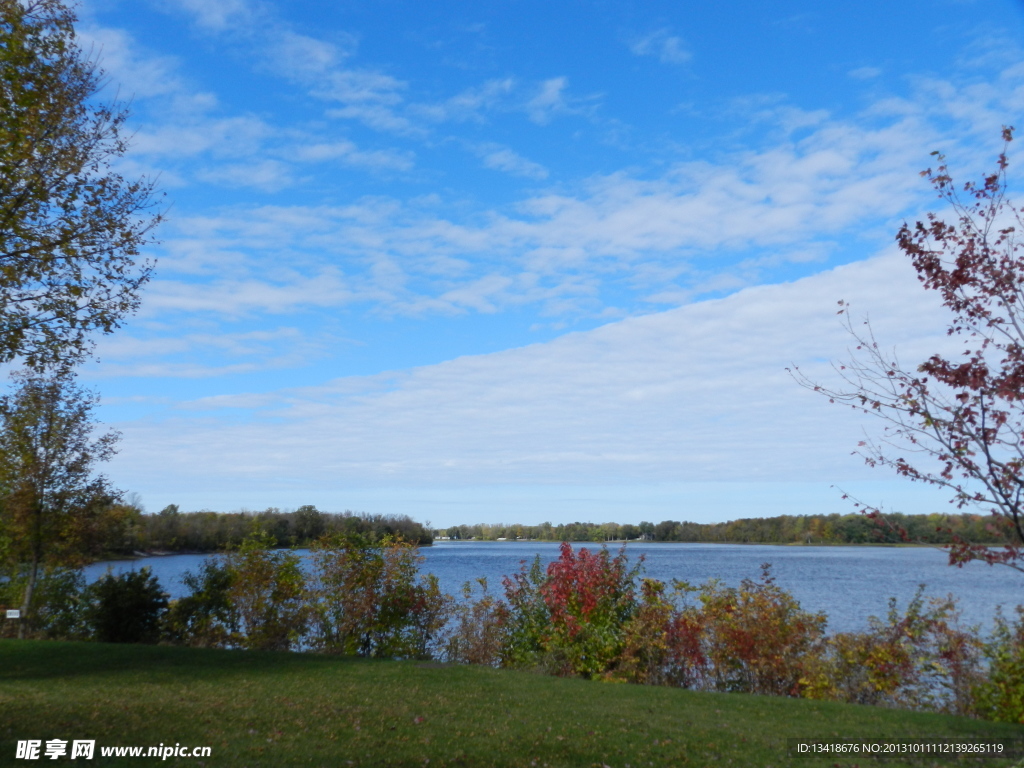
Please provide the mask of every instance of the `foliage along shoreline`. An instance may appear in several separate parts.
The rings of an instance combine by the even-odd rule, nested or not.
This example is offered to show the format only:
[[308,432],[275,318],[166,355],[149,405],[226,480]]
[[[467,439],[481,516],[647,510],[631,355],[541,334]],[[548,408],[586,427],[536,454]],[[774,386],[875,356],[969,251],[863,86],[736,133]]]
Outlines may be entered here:
[[[501,580],[501,589],[492,593],[486,579],[464,585],[462,599],[442,592],[436,577],[420,573],[421,557],[411,542],[328,535],[313,544],[310,568],[296,551],[273,549],[270,535],[254,532],[238,549],[205,561],[182,578],[188,594],[172,601],[148,567],[85,584],[81,571],[49,571],[41,581],[39,610],[21,620],[28,637],[120,643],[157,643],[254,651],[294,651],[351,657],[403,659],[528,670],[551,675],[705,691],[747,693],[930,711],[1024,724],[1024,605],[1011,618],[997,612],[994,629],[986,639],[959,621],[954,598],[924,599],[921,590],[902,608],[891,599],[887,617],[870,619],[868,630],[827,634],[827,614],[810,612],[776,583],[766,563],[760,575],[731,588],[714,579],[700,585],[643,578],[643,556],[630,563],[624,549],[614,555],[605,547],[593,551],[562,542],[559,557],[545,567],[538,556]],[[14,603],[24,584],[24,573],[0,584],[0,607]],[[13,635],[15,624],[0,624],[0,637]]]
[[992,517],[978,514],[944,514],[910,515],[896,513],[873,518],[859,513],[833,515],[786,515],[763,518],[746,518],[719,523],[682,522],[669,520],[655,524],[645,521],[637,525],[612,523],[583,523],[526,525],[484,524],[453,526],[435,531],[439,539],[454,540],[512,541],[516,540],[590,542],[625,542],[632,541],[700,543],[810,545],[945,545],[953,543],[955,537],[983,544],[1005,543],[1005,535],[999,528],[1000,521]]
[[169,505],[156,514],[143,514],[139,506],[119,505],[110,510],[92,548],[91,556],[94,561],[118,558],[179,554],[202,554],[235,550],[255,532],[265,537],[271,548],[308,547],[325,535],[355,536],[374,541],[394,538],[419,546],[430,546],[435,538],[428,528],[405,515],[392,515],[321,512],[310,504],[288,512],[273,507],[259,512],[245,510],[225,513],[206,510],[182,513],[177,505]]
[[138,505],[118,504],[103,513],[95,529],[89,559],[94,561],[150,556],[223,552],[235,549],[254,531],[267,536],[272,548],[305,548],[326,534],[357,535],[375,541],[393,537],[420,546],[429,546],[435,541],[524,541],[622,543],[637,541],[656,542],[838,546],[864,546],[950,545],[957,538],[993,546],[1006,541],[994,518],[976,514],[887,515],[880,519],[861,514],[785,515],[767,518],[747,518],[718,523],[703,523],[672,521],[633,524],[576,522],[564,524],[479,524],[432,528],[407,516],[345,512],[327,514],[308,504],[290,512],[271,507],[262,511],[215,512],[209,510],[182,512],[173,504],[156,514],[143,514]]

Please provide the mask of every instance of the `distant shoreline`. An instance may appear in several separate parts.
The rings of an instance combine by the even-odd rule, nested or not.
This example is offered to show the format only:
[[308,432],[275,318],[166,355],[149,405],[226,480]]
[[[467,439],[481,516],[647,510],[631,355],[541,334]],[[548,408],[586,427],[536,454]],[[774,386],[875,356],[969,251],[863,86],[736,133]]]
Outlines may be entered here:
[[[678,544],[775,546],[782,547],[871,547],[912,548],[932,548],[941,549],[948,545],[905,542],[862,542],[856,543],[834,542],[769,542],[747,541],[660,541],[648,539],[617,539],[597,541],[569,541],[574,545],[624,545],[641,543],[651,545]],[[464,544],[492,543],[497,544],[523,544],[546,543],[558,544],[562,542],[551,539],[454,539],[436,538],[433,543]]]

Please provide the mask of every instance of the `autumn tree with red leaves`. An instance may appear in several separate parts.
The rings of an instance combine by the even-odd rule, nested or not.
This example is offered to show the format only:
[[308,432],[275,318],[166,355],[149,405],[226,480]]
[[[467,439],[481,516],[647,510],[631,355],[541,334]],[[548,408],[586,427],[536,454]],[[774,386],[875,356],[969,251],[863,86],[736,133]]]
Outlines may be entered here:
[[[856,342],[854,358],[833,366],[846,384],[835,389],[812,381],[796,368],[792,373],[800,384],[885,421],[884,435],[878,441],[863,441],[858,449],[868,465],[891,467],[901,476],[948,490],[957,508],[977,508],[992,515],[991,526],[1004,545],[995,549],[956,537],[949,547],[950,564],[961,565],[972,560],[1003,564],[1024,572],[1024,251],[1018,235],[1024,231],[1023,208],[1016,208],[1007,197],[1007,149],[1013,137],[1013,127],[1003,128],[1004,147],[996,171],[977,184],[955,185],[942,153],[934,153],[939,166],[922,172],[957,216],[951,224],[932,213],[912,226],[904,224],[895,237],[899,247],[910,259],[924,288],[938,292],[952,316],[946,334],[963,341],[963,353],[958,358],[936,354],[911,369],[880,347],[867,321],[861,330],[853,327],[847,304],[839,301],[846,325]],[[861,505],[862,511],[882,521],[880,509]]]

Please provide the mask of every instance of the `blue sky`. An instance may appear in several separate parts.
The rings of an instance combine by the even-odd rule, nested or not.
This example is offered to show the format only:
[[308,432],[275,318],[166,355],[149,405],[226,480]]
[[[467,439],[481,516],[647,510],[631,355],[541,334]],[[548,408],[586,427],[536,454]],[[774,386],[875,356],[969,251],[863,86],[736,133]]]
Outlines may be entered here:
[[108,475],[155,511],[172,502],[188,509],[293,508],[310,502],[324,509],[408,514],[431,522],[716,519],[768,514],[848,511],[832,484],[913,513],[942,507],[942,498],[864,468],[850,452],[865,429],[875,429],[798,388],[783,370],[794,363],[823,378],[848,344],[834,314],[837,299],[848,299],[905,358],[942,347],[942,315],[891,244],[899,224],[939,204],[919,174],[942,149],[965,180],[992,166],[1002,125],[1017,122],[1024,105],[1023,6],[1003,0],[878,3],[463,2],[190,0],[89,0],[80,8],[80,40],[98,53],[109,76],[108,94],[131,100],[133,143],[120,171],[160,176],[169,216],[149,254],[159,262],[138,314],[99,347],[83,378],[103,394],[102,418],[125,435]]

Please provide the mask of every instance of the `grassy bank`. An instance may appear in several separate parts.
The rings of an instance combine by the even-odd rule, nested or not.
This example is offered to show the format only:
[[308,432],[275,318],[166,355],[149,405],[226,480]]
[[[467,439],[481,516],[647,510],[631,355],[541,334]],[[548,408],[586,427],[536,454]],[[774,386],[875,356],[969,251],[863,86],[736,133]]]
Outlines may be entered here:
[[[786,752],[786,738],[904,738],[912,736],[1024,738],[1023,728],[936,715],[776,698],[714,694],[563,679],[466,666],[351,660],[303,655],[77,643],[0,641],[0,765],[71,765],[67,758],[37,762],[14,759],[17,739],[96,739],[97,757],[75,765],[334,766],[631,766],[865,766],[873,761],[861,759],[789,759]],[[212,757],[204,759],[100,758],[99,746],[162,744],[212,746]],[[878,765],[1013,765],[1012,761],[990,759],[973,763],[938,760],[910,763],[887,761]]]

